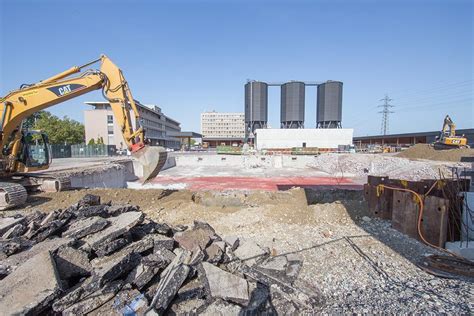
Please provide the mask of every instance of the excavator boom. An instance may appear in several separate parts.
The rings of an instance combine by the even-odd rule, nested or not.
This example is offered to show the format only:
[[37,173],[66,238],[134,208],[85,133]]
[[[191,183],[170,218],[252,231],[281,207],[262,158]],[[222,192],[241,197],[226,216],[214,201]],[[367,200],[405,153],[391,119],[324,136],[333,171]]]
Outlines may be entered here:
[[[103,95],[108,101],[122,133],[125,143],[132,154],[143,166],[143,180],[146,181],[157,175],[166,160],[166,151],[161,147],[151,147],[146,143],[145,131],[140,125],[140,115],[128,85],[121,70],[106,56],[102,54],[100,58],[84,65],[73,67],[63,72],[35,84],[25,86],[8,94],[0,99],[0,143],[2,150],[0,154],[0,159],[2,163],[1,174],[8,174],[46,169],[50,163],[33,167],[18,159],[22,153],[22,122],[34,113],[52,106],[95,90],[102,89]],[[100,70],[88,70],[75,77],[70,77],[96,62],[101,62]],[[138,128],[134,129],[133,120]]]

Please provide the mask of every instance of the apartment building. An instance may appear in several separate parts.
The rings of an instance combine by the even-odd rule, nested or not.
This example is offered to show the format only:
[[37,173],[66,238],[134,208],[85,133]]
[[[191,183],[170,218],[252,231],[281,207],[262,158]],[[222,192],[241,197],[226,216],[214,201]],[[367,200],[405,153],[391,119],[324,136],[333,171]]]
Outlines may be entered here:
[[245,137],[245,120],[244,113],[228,113],[212,111],[213,112],[207,112],[201,113],[201,132],[203,139],[203,144],[207,143],[209,147],[214,147],[220,145],[237,145],[242,143]]
[[[107,102],[84,102],[94,108],[84,111],[84,119],[86,142],[88,142],[92,139],[96,140],[101,137],[106,145],[115,145],[117,149],[125,149],[125,143],[120,128],[117,123],[109,103]],[[169,136],[168,133],[181,131],[180,123],[164,114],[159,106],[153,105],[145,105],[135,100],[141,119],[140,125],[145,129],[145,135],[150,141],[151,145],[161,146],[178,149],[180,148],[180,139],[175,137]],[[138,124],[133,119],[132,124],[135,129]]]

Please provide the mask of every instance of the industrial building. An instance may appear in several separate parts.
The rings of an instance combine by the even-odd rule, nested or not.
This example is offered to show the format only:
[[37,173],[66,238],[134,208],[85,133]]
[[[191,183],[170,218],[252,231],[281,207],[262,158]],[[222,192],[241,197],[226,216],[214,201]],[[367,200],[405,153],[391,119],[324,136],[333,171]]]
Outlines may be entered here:
[[[433,143],[435,139],[440,133],[440,131],[431,131],[429,132],[422,132],[408,133],[385,135],[359,136],[353,138],[353,142],[355,146],[363,148],[372,145],[379,145],[402,146],[409,146],[414,144],[423,143]],[[460,129],[456,130],[456,135],[465,135],[468,141],[468,143],[472,148],[474,145],[474,129]]]
[[[84,119],[86,143],[93,139],[102,139],[105,145],[114,145],[119,149],[124,149],[124,140],[120,128],[116,122],[111,108],[109,102],[85,102],[85,104],[92,106],[93,109],[84,111]],[[180,123],[164,114],[159,106],[155,105],[142,105],[139,101],[135,100],[141,119],[141,126],[145,129],[146,137],[152,145],[161,146],[168,148],[179,149],[181,142],[179,138],[169,136],[168,133],[181,131]],[[131,121],[135,130],[137,125],[137,121]]]
[[317,87],[317,96],[316,105],[317,109],[316,128],[342,128],[342,107],[343,83],[338,81],[314,82],[293,81],[281,83],[269,83],[258,81],[248,81],[245,85],[245,126],[246,138],[252,140],[257,129],[266,129],[268,120],[268,86],[277,86],[281,88],[280,117],[280,127],[283,129],[301,129],[305,127],[305,99],[306,87],[311,86]]
[[203,144],[206,144],[210,147],[215,147],[221,145],[239,145],[243,142],[245,135],[245,128],[244,113],[228,113],[212,111],[210,112],[205,112],[201,113],[201,131]]

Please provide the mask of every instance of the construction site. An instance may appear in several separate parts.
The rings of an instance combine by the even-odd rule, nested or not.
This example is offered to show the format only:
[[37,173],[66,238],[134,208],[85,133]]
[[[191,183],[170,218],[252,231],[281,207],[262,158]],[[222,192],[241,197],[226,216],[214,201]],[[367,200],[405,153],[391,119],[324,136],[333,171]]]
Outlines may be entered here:
[[[262,36],[257,42],[242,43],[230,53],[221,55],[233,57],[211,71],[210,64],[220,61],[223,38],[238,41],[243,18],[238,18],[239,36],[219,36],[215,47],[197,36],[205,18],[186,16],[194,23],[182,28],[199,38],[191,56],[157,66],[154,54],[162,50],[173,58],[177,36],[170,52],[167,47],[146,47],[159,38],[155,23],[171,26],[170,33],[181,29],[149,3],[142,21],[127,22],[129,16],[139,16],[131,5],[109,11],[127,23],[119,32],[135,34],[129,42],[138,51],[113,49],[123,69],[105,55],[62,71],[59,56],[44,59],[45,65],[36,65],[33,80],[26,70],[5,79],[5,87],[15,87],[0,93],[0,315],[300,315],[329,314],[447,314],[447,315],[473,315],[474,283],[474,123],[462,109],[467,99],[472,115],[472,79],[415,90],[415,105],[399,107],[408,114],[392,116],[397,110],[388,94],[375,107],[382,118],[380,134],[369,135],[381,123],[365,118],[371,108],[364,105],[382,86],[374,88],[380,79],[363,75],[362,65],[351,72],[336,70],[341,61],[322,56],[317,64],[298,65],[299,56],[278,51],[287,49],[280,43],[277,49],[265,51],[264,58],[294,56],[291,69],[273,62],[268,68],[256,49],[270,44]],[[269,30],[284,25],[292,31],[309,4],[299,4],[298,15],[292,16],[293,8],[276,6],[281,12],[276,17],[263,15],[259,25],[270,21]],[[37,127],[40,119],[55,117],[44,111],[54,111],[56,105],[68,124],[60,139]],[[201,110],[201,130],[196,129],[199,119],[193,107],[221,94],[226,102],[221,112]],[[246,69],[235,53],[248,46],[261,64]],[[107,35],[107,41],[117,42],[117,31],[95,32],[106,23],[91,11],[93,32]],[[294,75],[308,78],[305,68],[321,69],[320,80],[287,80]],[[141,99],[159,92],[170,105],[145,104]],[[161,74],[155,76],[152,69],[179,68],[176,79]],[[32,14],[25,6],[0,4],[20,16]],[[10,54],[2,62],[7,69],[12,63],[27,69],[21,60]],[[208,81],[203,73],[231,73],[227,79]],[[316,56],[327,52],[320,48],[336,41],[333,38],[308,50]],[[176,91],[163,91],[168,84],[187,88],[169,98]],[[206,65],[192,59],[200,55],[212,57]],[[243,79],[258,75],[283,81]],[[80,111],[84,124],[68,119]],[[351,62],[357,65],[363,58],[375,63],[378,58],[365,56]],[[430,94],[441,90],[444,95],[434,102]],[[362,117],[362,127],[354,123],[354,112]],[[325,80],[327,74],[335,73],[341,80]],[[193,10],[187,6],[178,7],[180,15]],[[74,103],[89,107],[84,111],[70,107]],[[412,64],[403,76],[409,77],[415,67]],[[434,12],[436,26],[443,14]],[[227,24],[212,25],[212,33]],[[240,99],[237,112],[230,103]],[[414,119],[410,111],[424,110]],[[43,18],[50,30],[53,19]],[[249,20],[254,12],[241,12]],[[389,134],[390,123],[398,133]],[[326,49],[339,58],[334,48]],[[371,20],[362,15],[356,21]],[[367,74],[380,69],[374,65]],[[350,17],[355,8],[346,8]],[[397,86],[392,79],[387,87]],[[360,88],[370,82],[375,86]]]

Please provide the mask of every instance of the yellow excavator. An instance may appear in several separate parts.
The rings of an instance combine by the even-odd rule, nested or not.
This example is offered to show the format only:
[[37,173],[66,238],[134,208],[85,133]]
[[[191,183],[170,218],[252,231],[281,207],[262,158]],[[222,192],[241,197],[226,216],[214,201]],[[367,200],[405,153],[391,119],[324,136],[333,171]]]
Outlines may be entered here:
[[467,144],[467,139],[463,134],[462,136],[456,135],[456,127],[449,115],[446,115],[440,135],[437,137],[433,145],[435,149],[442,149],[465,148],[470,148]]
[[[12,91],[0,99],[0,209],[5,209],[25,203],[27,196],[27,190],[37,190],[53,192],[67,189],[70,185],[70,179],[30,172],[48,169],[51,161],[47,135],[39,131],[32,131],[24,128],[24,122],[34,113],[52,106],[95,90],[101,89],[104,97],[109,102],[126,144],[131,153],[143,166],[143,180],[147,181],[157,175],[165,163],[167,156],[166,150],[161,147],[149,146],[145,137],[145,131],[140,125],[140,116],[128,85],[121,71],[107,56],[103,55],[98,59],[81,66],[76,66],[54,76],[34,84],[23,85],[17,90]],[[82,70],[100,61],[100,70],[90,69]],[[132,120],[136,121],[137,128],[133,129]]]

